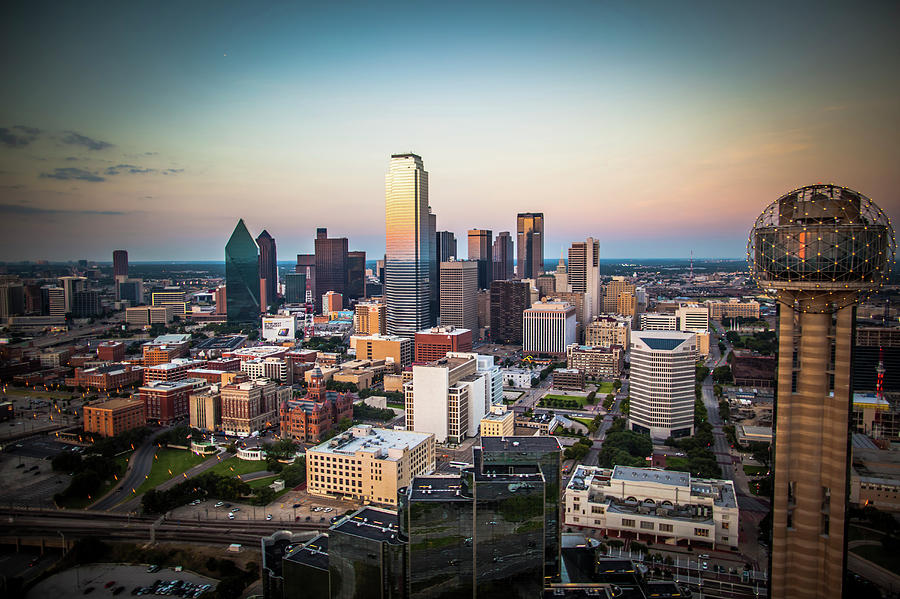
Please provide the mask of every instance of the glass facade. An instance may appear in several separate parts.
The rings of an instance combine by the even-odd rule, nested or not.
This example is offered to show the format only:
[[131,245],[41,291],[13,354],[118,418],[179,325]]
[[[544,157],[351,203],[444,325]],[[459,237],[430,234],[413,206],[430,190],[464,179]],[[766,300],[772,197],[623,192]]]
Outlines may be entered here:
[[286,273],[285,278],[285,303],[304,303],[306,290],[306,273]]
[[544,217],[542,213],[520,213],[517,217],[517,278],[537,278],[543,271],[543,253]]
[[226,291],[227,322],[256,322],[260,315],[260,283],[258,247],[241,218],[225,247]]
[[387,333],[412,338],[417,331],[434,325],[433,311],[437,296],[436,289],[432,291],[432,282],[436,287],[437,262],[433,214],[429,214],[428,199],[428,173],[424,169],[421,157],[414,154],[401,154],[391,156],[390,169],[386,177],[386,239],[384,296],[386,305]]
[[332,599],[400,599],[405,597],[404,544],[398,536],[395,518],[391,518],[391,527],[387,526],[389,517],[375,523],[375,519],[389,514],[374,510],[363,510],[329,531],[329,569]]
[[277,256],[275,239],[265,230],[256,239],[259,250],[259,268],[261,280],[265,282],[261,284],[265,291],[265,301],[267,305],[275,305],[277,296]]

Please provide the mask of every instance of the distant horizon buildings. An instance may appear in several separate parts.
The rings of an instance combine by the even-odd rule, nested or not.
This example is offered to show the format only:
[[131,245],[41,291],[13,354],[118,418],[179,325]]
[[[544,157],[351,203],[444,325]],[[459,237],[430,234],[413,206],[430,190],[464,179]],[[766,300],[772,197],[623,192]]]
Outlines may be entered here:
[[392,155],[386,179],[386,240],[384,293],[388,334],[412,338],[416,332],[433,325],[435,320],[434,305],[437,300],[437,272],[434,223],[434,217],[428,204],[428,176],[421,157],[412,153]]

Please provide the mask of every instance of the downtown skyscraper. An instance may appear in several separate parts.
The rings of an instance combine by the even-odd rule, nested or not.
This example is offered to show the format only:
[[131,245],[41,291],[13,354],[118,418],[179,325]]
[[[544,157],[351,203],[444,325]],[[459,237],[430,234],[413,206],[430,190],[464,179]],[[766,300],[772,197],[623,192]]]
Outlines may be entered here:
[[265,311],[268,306],[274,304],[277,294],[277,265],[276,246],[275,239],[265,230],[255,239],[259,249],[260,293],[261,310]]
[[585,301],[589,303],[591,317],[599,314],[602,303],[599,264],[599,241],[590,238],[583,242],[573,242],[568,251],[567,282],[572,292],[585,293]]
[[428,206],[428,174],[423,165],[422,158],[415,154],[392,154],[386,181],[386,241],[384,294],[386,306],[388,334],[413,338],[416,331],[432,326],[435,321],[434,307],[437,294],[437,266],[435,240],[435,219]]
[[492,237],[492,230],[473,229],[468,231],[468,259],[477,262],[478,268],[478,285],[479,289],[489,289],[493,276]]
[[517,277],[535,279],[543,272],[543,263],[544,217],[543,213],[518,213],[517,218]]
[[226,299],[227,321],[233,323],[257,322],[260,314],[260,291],[259,250],[257,244],[241,218],[235,228],[225,248]]
[[498,234],[493,243],[492,260],[493,258],[493,273],[492,280],[506,280],[514,278],[514,243],[508,231],[503,231]]

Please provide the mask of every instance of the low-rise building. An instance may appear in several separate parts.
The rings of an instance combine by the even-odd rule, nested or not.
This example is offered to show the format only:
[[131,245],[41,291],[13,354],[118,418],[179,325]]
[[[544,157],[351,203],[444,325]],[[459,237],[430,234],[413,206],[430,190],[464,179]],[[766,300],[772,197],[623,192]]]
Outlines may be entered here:
[[143,367],[126,363],[115,363],[88,369],[76,368],[72,377],[64,379],[67,386],[75,387],[94,388],[105,391],[120,389],[142,382]]
[[502,368],[500,371],[504,386],[518,388],[531,388],[535,379],[539,378],[539,371],[522,368]]
[[293,369],[289,368],[288,361],[283,358],[277,358],[269,357],[260,360],[260,358],[242,361],[240,365],[240,370],[248,375],[249,379],[270,379],[288,385],[293,384]]
[[732,298],[727,302],[709,300],[705,303],[709,309],[709,318],[719,320],[726,318],[733,318],[738,317],[759,319],[760,315],[760,305],[757,301],[753,300],[745,302],[741,302],[739,298]]
[[354,425],[349,431],[306,451],[307,477],[307,491],[312,495],[342,498],[391,505],[397,505],[397,490],[409,484],[413,477],[433,471],[435,466],[435,439],[433,434],[419,432],[374,428],[369,425]]
[[595,347],[572,344],[567,349],[567,368],[580,370],[589,378],[616,378],[620,376],[624,367],[624,347],[615,345],[608,347]]
[[732,480],[694,478],[690,473],[657,469],[616,466],[612,469],[578,465],[566,489],[564,522],[567,526],[596,529],[603,535],[633,537],[658,543],[673,542],[702,543],[713,547],[724,546],[737,550],[740,522],[736,495]]
[[874,448],[862,448],[854,446],[852,454],[851,480],[850,487],[850,503],[860,507],[869,506],[881,511],[896,513],[900,511],[900,452]]
[[356,350],[357,359],[380,360],[386,360],[394,363],[399,367],[404,367],[412,364],[414,353],[414,339],[392,335],[375,335],[359,336],[355,335],[350,337],[350,346]]
[[552,388],[557,389],[583,391],[585,387],[585,376],[583,371],[574,368],[570,369],[556,368],[552,374]]
[[112,399],[99,403],[85,405],[83,409],[84,427],[85,432],[98,434],[105,437],[112,437],[132,429],[144,426],[146,422],[144,402],[139,399]]
[[564,355],[568,346],[576,341],[576,320],[575,307],[567,302],[546,301],[548,302],[536,302],[529,308],[523,312],[523,351],[527,353],[558,355]]
[[212,432],[221,430],[221,395],[218,385],[213,385],[208,388],[198,393],[194,393],[189,396],[189,414],[190,426],[199,430]]
[[342,420],[353,420],[353,395],[325,390],[326,380],[320,368],[314,368],[309,373],[307,396],[300,400],[288,399],[279,403],[279,411],[280,433],[282,438],[289,438],[302,442],[317,443]]
[[149,342],[142,344],[142,364],[149,367],[169,362],[175,359],[188,356],[191,336],[187,334],[170,334],[168,335],[162,335]]
[[207,385],[206,381],[199,379],[185,379],[178,381],[165,381],[152,383],[142,386],[139,390],[140,396],[145,405],[146,417],[148,421],[156,422],[162,425],[168,425],[189,418],[189,398],[192,393]]
[[277,425],[278,421],[278,405],[290,399],[292,391],[289,387],[282,387],[276,382],[265,379],[258,379],[224,385],[220,388],[222,409],[222,430],[228,434],[244,437]]
[[201,360],[193,360],[185,358],[177,358],[169,362],[152,366],[145,367],[143,372],[144,384],[148,384],[153,382],[170,381],[176,381],[188,378],[188,372],[192,370],[202,368],[206,363]]
[[509,437],[514,435],[515,431],[515,412],[509,411],[503,404],[491,406],[490,412],[480,421],[480,433],[482,437]]
[[600,314],[589,323],[585,332],[585,345],[593,347],[607,347],[618,345],[624,348],[629,347],[632,324],[632,317],[613,314]]
[[451,352],[471,352],[473,344],[472,330],[450,326],[439,326],[416,332],[415,337],[415,361],[419,363],[426,363],[441,359]]
[[104,341],[97,346],[97,359],[102,361],[113,362],[122,362],[125,358],[125,352],[126,348],[124,342],[112,341]]

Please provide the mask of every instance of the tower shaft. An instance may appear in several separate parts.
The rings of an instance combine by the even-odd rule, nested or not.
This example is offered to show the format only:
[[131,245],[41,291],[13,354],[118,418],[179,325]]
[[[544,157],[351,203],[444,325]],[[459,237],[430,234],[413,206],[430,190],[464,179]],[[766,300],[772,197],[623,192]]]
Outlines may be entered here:
[[[848,298],[850,304],[830,314],[820,311],[827,299],[802,292],[780,290],[778,325],[779,349],[775,428],[776,442],[774,460],[775,477],[773,495],[773,539],[771,557],[771,597],[799,599],[841,595],[846,552],[845,524],[849,466],[849,419],[851,404],[851,360],[855,297]],[[797,298],[813,311],[801,312],[790,309]]]

